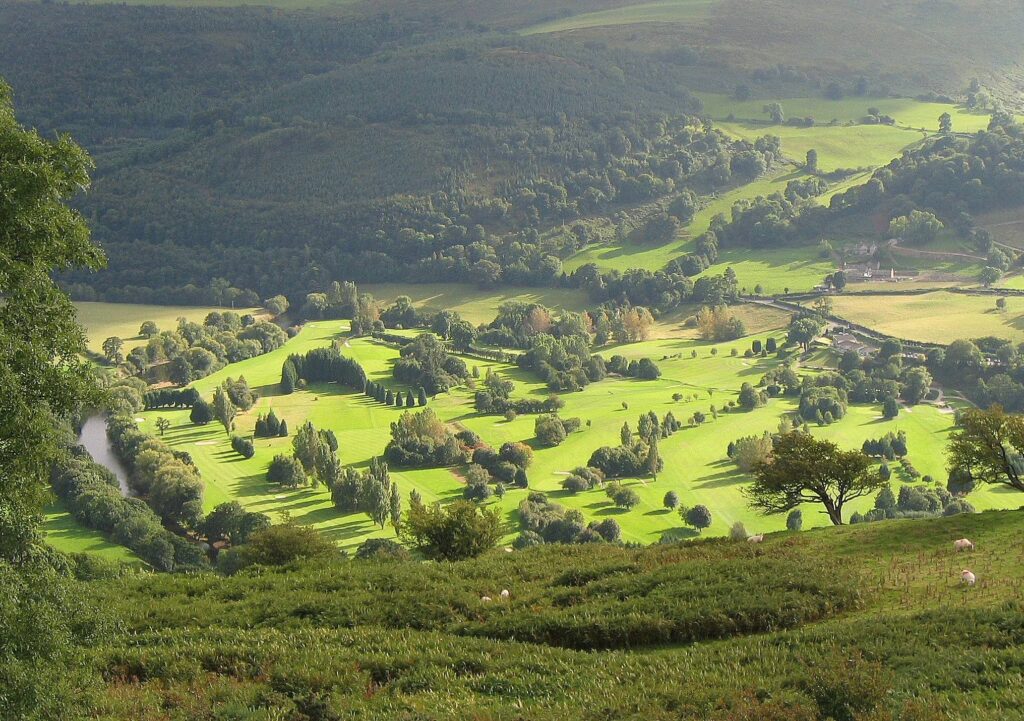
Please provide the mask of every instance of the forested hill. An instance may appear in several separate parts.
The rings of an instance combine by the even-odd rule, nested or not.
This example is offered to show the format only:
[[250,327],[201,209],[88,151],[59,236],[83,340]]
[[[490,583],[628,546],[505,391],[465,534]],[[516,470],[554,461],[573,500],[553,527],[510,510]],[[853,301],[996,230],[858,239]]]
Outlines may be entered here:
[[[940,43],[927,53],[914,38],[955,25],[965,38],[985,37],[985,67],[1007,67],[999,18],[1012,28],[1019,9],[991,0],[970,3],[989,10],[962,17],[962,10],[935,3],[877,10],[914,47],[910,56],[890,59],[879,39],[874,69],[839,57],[827,64],[822,54],[847,5],[834,8],[838,20],[775,58],[764,54],[788,17],[797,36],[805,0],[776,3],[770,17],[738,0],[658,2],[654,17],[622,0],[553,3],[439,0],[411,3],[370,0],[297,9],[5,3],[0,8],[0,74],[13,86],[18,114],[45,134],[68,131],[91,151],[97,165],[92,189],[78,201],[111,262],[107,272],[69,277],[79,298],[206,303],[211,279],[222,278],[265,297],[278,293],[303,294],[341,276],[356,280],[463,281],[548,285],[561,276],[561,259],[595,239],[587,228],[568,230],[578,219],[598,218],[612,235],[624,210],[644,218],[655,202],[664,208],[684,188],[708,194],[749,182],[779,157],[778,147],[726,137],[703,123],[694,89],[732,92],[738,83],[755,84],[757,91],[819,95],[829,81],[879,94],[938,89],[972,71],[974,60],[947,57]],[[761,17],[763,34],[749,25]]]
[[[408,265],[448,247],[483,238],[478,224],[496,233],[525,224],[509,217],[508,207],[522,192],[536,197],[538,183],[552,183],[541,202],[524,199],[536,226],[563,220],[559,205],[593,185],[601,191],[592,204],[615,200],[610,170],[623,178],[650,175],[647,147],[665,135],[664,119],[698,112],[701,104],[687,92],[681,65],[626,51],[436,27],[378,16],[341,19],[268,10],[8,5],[0,9],[0,72],[14,86],[19,113],[45,132],[68,130],[87,144],[98,163],[93,190],[80,201],[111,261],[109,272],[86,280],[131,297],[134,287],[204,285],[218,275],[261,293],[306,291],[324,278],[351,273],[378,280],[394,273],[394,258]],[[690,168],[667,164],[657,180],[701,169],[700,159]],[[407,248],[380,255],[382,237]],[[587,174],[566,189],[569,172]],[[643,190],[635,200],[652,198],[659,188]],[[536,271],[540,257],[525,260]],[[707,155],[704,145],[689,155]]]

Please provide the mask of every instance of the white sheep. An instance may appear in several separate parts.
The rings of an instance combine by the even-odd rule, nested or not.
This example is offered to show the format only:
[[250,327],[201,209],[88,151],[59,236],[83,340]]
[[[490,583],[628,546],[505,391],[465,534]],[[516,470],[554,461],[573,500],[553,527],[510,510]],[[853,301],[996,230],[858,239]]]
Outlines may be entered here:
[[760,534],[754,535],[748,537],[747,540],[750,543],[761,543],[764,539],[764,533]]
[[975,547],[974,543],[968,539],[964,538],[953,541],[954,549],[958,552],[968,550],[973,551]]
[[510,597],[510,593],[507,589],[503,589],[500,594],[501,598],[504,600],[508,600]]
[[482,601],[480,602],[491,602],[492,598],[489,596],[482,596],[480,600]]
[[962,582],[968,585],[974,585],[976,581],[976,575],[969,570],[964,569],[961,574]]

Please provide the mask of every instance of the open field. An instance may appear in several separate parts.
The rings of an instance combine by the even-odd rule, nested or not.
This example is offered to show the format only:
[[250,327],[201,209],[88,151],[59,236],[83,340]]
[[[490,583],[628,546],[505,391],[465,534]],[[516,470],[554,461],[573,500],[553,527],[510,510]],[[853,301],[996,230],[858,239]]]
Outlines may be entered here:
[[583,13],[529,27],[520,32],[527,35],[559,32],[602,27],[610,27],[643,23],[689,23],[698,22],[706,18],[711,7],[718,0],[658,0],[654,2],[645,2],[599,11]]
[[[586,462],[597,446],[617,444],[621,425],[650,410],[685,420],[696,410],[708,413],[710,404],[720,408],[734,397],[743,381],[755,382],[779,360],[742,357],[751,339],[713,345],[693,339],[672,337],[605,349],[601,353],[654,358],[664,374],[655,382],[611,377],[575,393],[564,394],[564,417],[581,417],[584,426],[555,449],[535,447],[535,459],[529,470],[531,489],[546,491],[565,506],[580,509],[589,520],[614,517],[622,527],[624,539],[650,544],[666,533],[687,535],[678,516],[662,509],[661,501],[668,489],[677,491],[685,504],[705,503],[716,519],[707,535],[725,534],[733,521],[742,521],[753,531],[783,529],[784,517],[763,517],[748,508],[742,493],[746,479],[724,458],[727,444],[738,437],[776,429],[781,415],[794,411],[792,399],[772,399],[766,407],[747,413],[722,413],[698,427],[686,428],[660,444],[667,469],[655,479],[626,480],[641,496],[641,505],[629,512],[614,508],[601,489],[571,496],[559,487],[567,471]],[[265,471],[274,454],[290,452],[291,439],[258,439],[256,456],[246,461],[231,451],[227,435],[219,425],[192,426],[186,410],[145,412],[142,428],[155,433],[153,422],[162,415],[173,423],[164,440],[192,455],[206,480],[206,510],[226,500],[237,500],[278,520],[283,512],[316,528],[348,549],[370,536],[393,536],[393,529],[379,530],[362,514],[338,515],[325,488],[284,490],[266,484]],[[231,366],[195,384],[206,395],[225,377],[243,374],[262,396],[255,408],[236,419],[238,433],[250,434],[256,415],[273,407],[294,431],[305,419],[337,433],[343,463],[361,466],[383,451],[389,436],[389,425],[401,412],[326,383],[284,396],[277,391],[281,363],[289,353],[304,351],[344,337],[345,322],[325,321],[309,324],[281,350]],[[852,407],[847,417],[831,427],[811,429],[850,448],[890,430],[905,429],[910,437],[910,456],[919,471],[944,480],[944,440],[953,416],[930,406],[917,406],[893,421],[882,421],[877,407]],[[470,390],[463,387],[433,399],[431,406],[443,420],[471,429],[493,447],[507,441],[533,442],[534,416],[523,415],[510,422],[498,416],[483,416],[472,411]],[[461,496],[462,481],[451,469],[391,470],[404,496],[414,488],[428,500],[448,501]],[[398,351],[366,338],[350,339],[343,351],[361,362],[371,378],[391,384],[390,367]],[[492,367],[516,382],[515,397],[548,395],[547,389],[530,374],[512,366],[467,359],[469,366]],[[526,492],[511,488],[503,500],[495,502],[508,520],[510,540],[517,528],[516,509]],[[970,499],[979,508],[1004,506],[1012,500],[985,489]],[[807,526],[821,525],[825,519],[812,508],[807,508]],[[761,327],[784,319],[778,314],[764,317]],[[872,501],[864,499],[849,511],[867,508]],[[674,392],[685,396],[679,403],[671,399]]]
[[378,300],[389,304],[400,295],[409,295],[416,307],[428,311],[450,310],[458,312],[466,320],[474,324],[484,323],[493,320],[501,303],[514,300],[540,303],[552,309],[579,311],[590,305],[586,292],[572,289],[544,288],[507,288],[482,290],[470,285],[446,283],[426,284],[361,284],[358,289],[372,294]]
[[107,540],[101,532],[81,526],[58,500],[45,509],[45,517],[41,528],[45,541],[58,550],[68,553],[91,553],[112,561],[142,563],[131,550]]
[[[177,324],[177,318],[184,317],[191,321],[200,322],[212,311],[225,311],[220,307],[172,306],[95,302],[75,302],[78,318],[86,333],[88,348],[99,353],[103,342],[107,337],[118,336],[124,341],[123,353],[127,353],[130,349],[144,343],[145,339],[138,335],[141,323],[148,320],[154,321],[161,330],[173,329]],[[249,308],[233,309],[240,314],[258,312],[259,309]]]
[[927,135],[923,132],[881,125],[827,126],[804,128],[785,126],[766,126],[760,123],[720,122],[716,126],[729,134],[751,141],[768,134],[781,138],[783,151],[793,161],[803,164],[808,150],[815,149],[819,156],[819,168],[826,173],[840,169],[878,167],[888,163],[903,151],[919,143]]
[[[778,135],[782,140],[783,151],[793,162],[802,164],[809,148],[817,149],[822,170],[827,172],[840,168],[865,170],[834,185],[816,202],[827,203],[833,195],[866,181],[870,169],[883,165],[927,136],[924,132],[884,126],[820,126],[801,128],[746,122],[722,122],[719,126],[728,133],[749,140],[769,134]],[[705,204],[675,240],[656,247],[637,243],[598,245],[584,249],[564,261],[565,268],[570,271],[586,263],[593,263],[603,270],[625,270],[639,266],[651,270],[663,268],[670,261],[689,251],[693,239],[704,233],[715,215],[728,214],[736,202],[784,191],[789,182],[806,176],[803,171],[785,167],[753,182],[727,191],[705,200]],[[810,247],[750,251],[742,249],[724,251],[718,263],[707,270],[707,274],[718,274],[730,266],[734,267],[741,283],[751,289],[759,283],[769,292],[779,292],[786,287],[795,290],[808,290],[821,281],[822,276],[834,269],[832,263],[816,258],[816,248]]]
[[948,343],[960,338],[975,338],[992,335],[1019,342],[1024,341],[1024,298],[1007,297],[1007,309],[1001,312],[995,309],[995,297],[964,295],[939,291],[920,295],[888,297],[840,295],[833,298],[834,311],[836,315],[885,333],[906,339],[940,343]]
[[[782,132],[788,128],[768,125],[767,116],[763,109],[766,104],[779,101],[787,118],[808,117],[814,118],[819,128],[834,121],[839,124],[858,123],[867,115],[868,108],[875,108],[883,115],[887,115],[896,119],[896,127],[889,130],[907,129],[938,132],[938,117],[947,112],[952,116],[954,131],[972,133],[986,128],[990,117],[988,113],[968,110],[964,107],[941,103],[924,102],[909,98],[850,97],[832,101],[821,97],[768,97],[741,101],[722,93],[697,93],[704,103],[704,114],[716,121],[754,121],[764,129],[761,134]],[[859,126],[865,128],[880,126]]]

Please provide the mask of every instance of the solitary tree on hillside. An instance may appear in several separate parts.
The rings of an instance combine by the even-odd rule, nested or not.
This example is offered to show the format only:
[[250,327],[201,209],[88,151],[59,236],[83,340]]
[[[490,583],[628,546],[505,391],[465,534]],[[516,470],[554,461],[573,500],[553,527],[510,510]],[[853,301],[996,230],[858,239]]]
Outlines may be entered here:
[[833,524],[841,526],[843,507],[850,501],[873,493],[887,484],[879,474],[871,470],[871,460],[860,451],[842,451],[833,443],[816,439],[804,432],[792,432],[780,437],[775,444],[771,460],[756,465],[754,469],[755,481],[746,492],[752,506],[770,514],[787,512],[805,503],[814,502],[822,505]]
[[782,124],[785,120],[784,112],[781,104],[777,102],[766,104],[763,108],[763,112],[769,115],[772,123],[777,124]]
[[979,280],[985,287],[989,287],[999,281],[1002,276],[1002,271],[995,267],[991,266],[985,266],[979,274]]
[[679,505],[680,501],[678,495],[675,491],[669,491],[664,495],[663,504],[665,508],[671,511],[676,509]]
[[814,174],[818,172],[818,154],[816,150],[812,148],[807,151],[806,156],[805,170],[809,173]]
[[685,511],[683,515],[684,521],[699,532],[708,527],[712,524],[712,515],[709,509],[704,505],[697,505],[691,508],[681,509]]
[[951,133],[953,129],[952,117],[949,112],[945,112],[940,115],[938,120],[939,124],[939,132],[945,134]]
[[155,422],[155,425],[159,432],[162,437],[171,426],[171,422],[166,418],[162,417],[158,417]]
[[158,335],[159,329],[157,325],[154,321],[149,320],[143,322],[140,327],[139,335],[148,338]]
[[112,363],[120,363],[123,359],[121,352],[123,345],[123,340],[116,336],[112,336],[105,339],[102,344],[102,350],[106,359]]

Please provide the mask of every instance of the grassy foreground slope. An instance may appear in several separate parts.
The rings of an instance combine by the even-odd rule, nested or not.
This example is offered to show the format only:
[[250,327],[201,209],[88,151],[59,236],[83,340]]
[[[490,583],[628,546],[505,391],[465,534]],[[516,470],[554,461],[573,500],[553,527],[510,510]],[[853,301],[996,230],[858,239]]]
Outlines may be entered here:
[[[924,521],[891,521],[855,527],[770,536],[760,545],[717,541],[634,550],[605,546],[545,547],[509,554],[493,552],[471,562],[426,564],[411,562],[323,562],[278,569],[258,569],[232,578],[145,576],[86,585],[85,594],[121,618],[123,631],[92,653],[104,683],[96,690],[94,718],[174,721],[201,718],[262,719],[622,719],[748,721],[833,719],[925,721],[1007,719],[1024,700],[1024,557],[1016,539],[1024,529],[1021,512],[1002,512]],[[951,540],[965,536],[978,543],[974,554],[954,554]],[[960,569],[968,567],[978,574],[976,587],[960,585]],[[511,590],[510,600],[497,599],[501,588]]]

